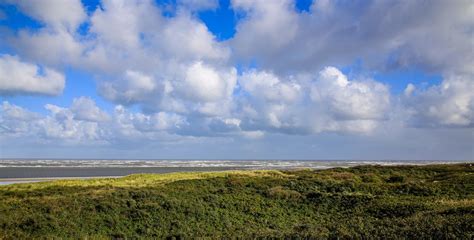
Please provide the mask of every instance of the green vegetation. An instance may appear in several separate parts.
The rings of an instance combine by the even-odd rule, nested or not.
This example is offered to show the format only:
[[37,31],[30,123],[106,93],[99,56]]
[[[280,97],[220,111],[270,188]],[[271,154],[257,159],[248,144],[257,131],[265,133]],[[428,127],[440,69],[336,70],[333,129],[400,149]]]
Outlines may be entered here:
[[202,237],[206,238],[239,237],[247,238],[262,237],[330,238],[447,239],[474,239],[474,168],[469,164],[452,165],[406,166],[383,167],[379,166],[363,166],[344,169],[284,171],[236,171],[204,173],[144,174],[115,179],[76,180],[0,186],[0,239],[51,238],[80,238],[97,239],[120,238],[187,238]]

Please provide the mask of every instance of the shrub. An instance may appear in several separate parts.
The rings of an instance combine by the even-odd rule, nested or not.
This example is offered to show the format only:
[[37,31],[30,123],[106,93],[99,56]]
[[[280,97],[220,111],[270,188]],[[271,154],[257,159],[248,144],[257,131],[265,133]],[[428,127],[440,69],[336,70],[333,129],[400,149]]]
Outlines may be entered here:
[[298,192],[293,190],[285,189],[285,188],[281,186],[277,186],[269,189],[267,193],[267,196],[271,198],[284,199],[288,199],[286,200],[293,199],[299,199],[301,196],[302,195]]
[[405,181],[405,177],[401,175],[393,175],[389,177],[386,181],[388,183],[401,183]]

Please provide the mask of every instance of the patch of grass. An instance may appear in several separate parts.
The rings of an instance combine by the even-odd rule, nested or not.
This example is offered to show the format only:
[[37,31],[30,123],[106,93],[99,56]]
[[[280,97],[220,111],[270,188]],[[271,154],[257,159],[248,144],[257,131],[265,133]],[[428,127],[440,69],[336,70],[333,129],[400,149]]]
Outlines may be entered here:
[[322,170],[276,171],[233,171],[202,173],[140,174],[114,179],[66,180],[36,183],[8,185],[0,187],[0,239],[63,238],[109,239],[114,238],[224,238],[231,237],[256,238],[266,237],[287,238],[428,238],[473,239],[474,205],[474,168],[469,164],[452,165],[406,166],[363,166]]

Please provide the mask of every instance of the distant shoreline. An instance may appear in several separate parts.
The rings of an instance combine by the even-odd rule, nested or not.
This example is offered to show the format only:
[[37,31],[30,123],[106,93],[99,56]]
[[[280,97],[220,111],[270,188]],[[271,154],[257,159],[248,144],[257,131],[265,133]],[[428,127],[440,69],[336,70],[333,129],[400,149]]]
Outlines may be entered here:
[[[262,168],[254,168],[246,166],[238,167],[125,167],[108,167],[104,166],[98,167],[54,167],[47,166],[43,167],[0,167],[0,186],[19,183],[25,183],[40,182],[60,180],[77,180],[84,179],[107,178],[118,178],[133,174],[150,173],[161,174],[179,172],[205,172],[216,171],[239,170],[261,170]],[[392,166],[411,165],[428,165],[451,164],[463,164],[458,162],[428,163],[430,164],[422,163],[418,164],[411,162],[407,162],[406,164],[402,163],[390,165]],[[291,167],[273,167],[263,168],[267,170],[274,169],[280,170],[297,169],[300,167],[295,166]],[[325,169],[339,167],[351,167],[359,165],[356,165],[347,166],[335,165],[330,167],[326,166],[321,166],[313,169]],[[369,165],[366,163],[362,163],[360,165]],[[371,165],[380,165],[375,163]],[[468,164],[471,162],[466,162],[464,163]],[[308,168],[304,166],[300,168]]]

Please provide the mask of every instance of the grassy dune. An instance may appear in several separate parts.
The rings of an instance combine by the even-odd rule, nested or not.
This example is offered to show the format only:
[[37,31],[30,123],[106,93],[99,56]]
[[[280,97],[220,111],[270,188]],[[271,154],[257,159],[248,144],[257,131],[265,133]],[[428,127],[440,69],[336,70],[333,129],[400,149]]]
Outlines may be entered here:
[[0,239],[49,238],[80,238],[97,239],[142,237],[146,238],[241,237],[249,238],[255,237],[352,238],[433,238],[472,239],[474,235],[474,168],[469,164],[455,165],[407,166],[386,167],[366,166],[344,169],[285,171],[236,171],[201,173],[142,174],[113,179],[71,180],[0,186]]

